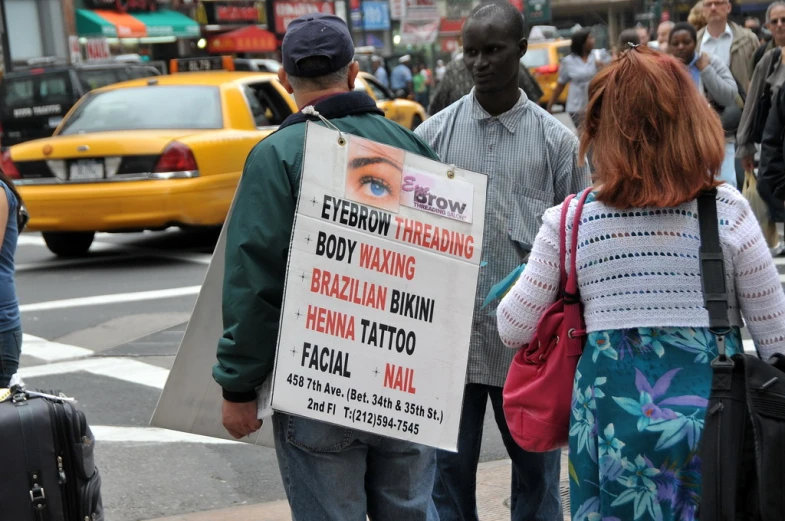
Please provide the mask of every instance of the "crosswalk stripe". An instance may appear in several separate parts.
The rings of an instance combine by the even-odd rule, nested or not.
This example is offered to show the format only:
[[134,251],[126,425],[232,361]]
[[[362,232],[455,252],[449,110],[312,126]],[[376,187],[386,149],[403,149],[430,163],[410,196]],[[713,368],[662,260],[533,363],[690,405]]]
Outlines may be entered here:
[[22,344],[22,355],[30,356],[48,362],[53,362],[78,358],[82,358],[95,354],[92,350],[76,346],[49,341],[45,339],[24,333]]
[[20,305],[19,309],[22,313],[27,312],[40,311],[102,305],[107,304],[123,303],[179,297],[195,295],[199,293],[201,286],[191,286],[186,287],[147,291],[101,295],[43,302]]
[[108,377],[162,390],[168,377],[169,370],[127,358],[117,357],[97,357],[84,359],[59,362],[21,368],[18,372],[23,380],[47,376],[58,375],[83,371],[99,376]]
[[40,235],[36,234],[34,235],[25,233],[19,235],[17,241],[17,245],[20,246],[24,245],[41,246],[46,247],[45,243],[43,239]]
[[132,427],[100,426],[90,426],[97,443],[114,442],[139,443],[189,443],[212,444],[238,444],[243,442],[222,439],[152,427]]
[[[117,259],[127,260],[131,255],[142,256],[150,256],[206,265],[210,264],[213,254],[184,251],[173,251],[148,249],[123,243],[111,242],[104,242],[97,240],[91,244],[90,253],[108,252],[118,254]],[[106,257],[88,257],[73,259],[55,259],[48,261],[16,265],[16,271],[18,272],[45,267],[55,268],[65,266],[73,266],[107,261]],[[46,247],[45,240],[39,235],[23,234],[18,237],[18,246],[35,246]],[[106,237],[113,234],[96,234],[96,238]]]

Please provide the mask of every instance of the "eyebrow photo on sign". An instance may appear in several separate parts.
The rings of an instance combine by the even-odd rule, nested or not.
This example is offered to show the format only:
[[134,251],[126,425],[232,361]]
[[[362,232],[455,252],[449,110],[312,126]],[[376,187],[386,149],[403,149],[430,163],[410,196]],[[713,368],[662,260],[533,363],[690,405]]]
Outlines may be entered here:
[[350,136],[348,145],[349,149],[346,179],[346,197],[356,202],[398,213],[399,208],[403,166],[405,151],[356,137]]

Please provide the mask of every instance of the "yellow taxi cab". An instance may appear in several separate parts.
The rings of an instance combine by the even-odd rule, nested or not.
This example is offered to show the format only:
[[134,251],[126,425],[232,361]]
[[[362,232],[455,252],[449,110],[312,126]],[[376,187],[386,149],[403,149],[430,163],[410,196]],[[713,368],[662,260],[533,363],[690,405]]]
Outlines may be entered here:
[[386,117],[409,129],[414,130],[427,118],[427,114],[424,108],[419,103],[409,100],[396,98],[391,91],[376,79],[374,75],[366,72],[360,72],[355,83],[355,90],[365,92],[376,101],[377,106],[384,112]]
[[[171,226],[190,227],[207,227],[220,225],[224,222],[247,156],[254,145],[274,131],[297,107],[273,74],[218,71],[192,72],[126,81],[90,92],[70,110],[51,137],[27,142],[11,147],[2,156],[2,166],[18,185],[31,216],[28,229],[41,232],[49,249],[57,255],[71,256],[85,254],[92,243],[95,232],[122,232],[164,229]],[[180,70],[209,67],[204,63],[189,64],[182,64]]]
[[[571,39],[556,39],[545,41],[533,41],[529,43],[528,50],[521,60],[534,76],[543,92],[543,96],[539,99],[541,106],[547,104],[556,88],[560,63],[561,59],[570,54]],[[566,85],[557,102],[563,106],[566,102],[569,85]]]

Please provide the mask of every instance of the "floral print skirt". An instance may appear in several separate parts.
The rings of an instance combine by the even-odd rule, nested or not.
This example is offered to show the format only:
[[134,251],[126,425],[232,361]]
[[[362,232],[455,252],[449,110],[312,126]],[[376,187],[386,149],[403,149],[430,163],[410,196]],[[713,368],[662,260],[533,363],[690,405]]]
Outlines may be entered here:
[[[717,352],[714,336],[705,328],[637,328],[594,332],[589,334],[575,377],[569,443],[570,496],[573,521],[695,521],[699,504],[701,477],[698,451],[713,374],[710,365]],[[741,351],[741,338],[737,328],[726,340],[729,355]]]

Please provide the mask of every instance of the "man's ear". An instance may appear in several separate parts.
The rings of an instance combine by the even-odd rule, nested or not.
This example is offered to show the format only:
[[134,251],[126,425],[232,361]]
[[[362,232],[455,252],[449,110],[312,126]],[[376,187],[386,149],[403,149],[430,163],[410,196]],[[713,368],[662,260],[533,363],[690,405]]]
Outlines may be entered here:
[[284,71],[283,67],[280,67],[277,72],[279,81],[285,89],[289,94],[293,94],[293,90],[289,81],[287,73]]
[[350,91],[354,91],[356,79],[360,70],[358,61],[353,61],[350,65],[348,77],[348,86]]
[[518,44],[519,50],[519,58],[522,58],[526,53],[528,49],[528,42],[526,38],[522,38],[519,42]]

